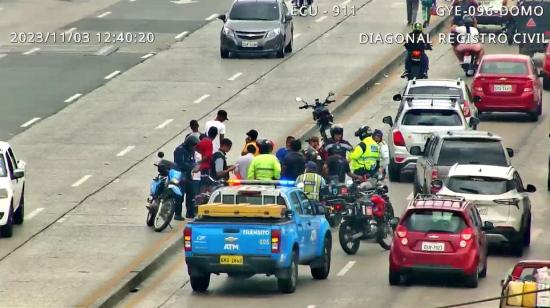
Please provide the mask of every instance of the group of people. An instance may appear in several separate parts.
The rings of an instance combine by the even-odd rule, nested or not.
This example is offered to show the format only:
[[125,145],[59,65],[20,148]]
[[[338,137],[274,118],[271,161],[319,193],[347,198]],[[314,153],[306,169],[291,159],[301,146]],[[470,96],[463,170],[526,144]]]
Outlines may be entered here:
[[[185,141],[174,150],[174,161],[176,168],[183,173],[183,179],[180,184],[185,194],[186,218],[193,218],[195,214],[195,196],[201,192],[209,189],[208,179],[219,181],[228,180],[232,173],[236,179],[251,180],[276,180],[283,179],[302,183],[304,191],[313,199],[318,199],[320,188],[326,182],[345,182],[346,175],[360,182],[381,172],[385,175],[384,166],[381,161],[383,134],[380,130],[373,130],[365,125],[354,133],[361,140],[355,147],[344,138],[344,128],[335,124],[330,130],[331,137],[322,144],[317,136],[306,139],[307,145],[303,145],[301,140],[292,136],[287,137],[285,146],[274,152],[275,144],[270,139],[260,139],[258,131],[253,129],[247,132],[241,154],[234,165],[227,164],[227,154],[232,148],[232,141],[225,137],[226,130],[224,122],[229,120],[226,110],[218,110],[216,119],[206,122],[204,131],[200,132],[198,123],[195,119],[190,122],[191,133],[187,134]],[[182,220],[183,200],[176,207],[174,220]]]

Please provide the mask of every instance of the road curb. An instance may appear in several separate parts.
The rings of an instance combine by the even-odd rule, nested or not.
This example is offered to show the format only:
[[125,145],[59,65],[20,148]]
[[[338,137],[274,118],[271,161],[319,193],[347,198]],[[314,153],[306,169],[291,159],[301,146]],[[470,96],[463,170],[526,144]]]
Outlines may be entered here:
[[[113,307],[140,285],[144,281],[154,273],[156,269],[162,266],[169,257],[174,253],[183,248],[180,236],[175,236],[164,248],[134,269],[114,288],[107,294],[94,303],[91,307],[96,307],[100,308],[109,307]],[[362,95],[375,86],[376,83],[385,78],[386,72],[391,70],[402,64],[406,53],[405,49],[390,57],[390,61],[375,71],[363,80],[353,82],[361,85],[350,89],[344,98],[332,110],[333,113],[340,112]],[[429,30],[429,34],[433,37],[436,33],[440,32],[450,18],[448,16],[436,22],[433,28]],[[309,125],[295,136],[302,138],[314,134],[318,128],[314,125]],[[179,228],[175,228],[175,232],[179,232]]]

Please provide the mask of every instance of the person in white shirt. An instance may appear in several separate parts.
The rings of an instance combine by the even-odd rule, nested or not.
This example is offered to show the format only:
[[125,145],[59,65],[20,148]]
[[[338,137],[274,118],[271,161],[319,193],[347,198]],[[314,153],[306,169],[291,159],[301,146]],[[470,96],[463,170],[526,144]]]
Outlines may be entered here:
[[453,26],[452,32],[455,37],[455,41],[453,44],[453,50],[458,60],[463,63],[464,59],[463,58],[465,52],[468,51],[477,55],[477,64],[479,64],[484,52],[482,45],[480,43],[480,37],[478,29],[475,26],[475,19],[469,15],[465,15],[462,20],[464,25],[457,26]]
[[236,163],[236,174],[239,178],[244,180],[248,179],[247,175],[248,169],[256,151],[256,147],[252,144],[250,144],[246,147],[247,153],[239,158]]
[[210,128],[214,126],[218,129],[218,138],[216,138],[213,142],[213,153],[216,153],[219,149],[221,140],[223,140],[226,132],[225,124],[222,122],[228,121],[227,114],[228,113],[224,110],[219,110],[215,119],[213,120],[207,121],[205,124],[205,132],[207,133]]

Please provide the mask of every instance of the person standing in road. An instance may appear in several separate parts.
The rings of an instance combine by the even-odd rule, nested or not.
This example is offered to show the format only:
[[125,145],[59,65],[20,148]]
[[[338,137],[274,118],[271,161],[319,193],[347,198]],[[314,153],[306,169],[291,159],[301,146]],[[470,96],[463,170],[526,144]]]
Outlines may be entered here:
[[186,206],[186,217],[190,218],[194,217],[194,211],[193,202],[194,198],[192,182],[193,181],[192,174],[193,171],[198,171],[198,166],[195,160],[195,150],[196,146],[199,142],[199,139],[195,136],[188,136],[182,144],[175,149],[174,154],[174,163],[176,164],[176,168],[182,173],[182,181],[179,183],[183,193],[182,199],[177,201],[176,203],[174,220],[183,220],[182,215],[182,210],[183,196],[185,196]]
[[291,136],[289,136],[286,138],[286,142],[285,147],[282,147],[277,150],[276,154],[275,154],[280,163],[282,163],[285,156],[288,152],[290,148],[290,143],[291,145],[292,140],[295,140],[295,137]]
[[228,166],[226,157],[227,153],[231,150],[232,145],[232,141],[226,138],[224,138],[221,143],[219,150],[213,155],[212,162],[212,177],[216,180],[229,180],[230,172],[234,171],[236,167],[234,166]]
[[223,110],[219,110],[215,119],[213,120],[207,121],[205,125],[205,133],[207,133],[211,126],[212,127],[216,127],[218,131],[219,138],[215,138],[213,141],[213,153],[217,152],[219,149],[221,141],[225,138],[226,130],[226,128],[224,122],[229,120],[228,119],[227,111]]
[[407,25],[411,26],[412,24],[416,22],[417,17],[417,13],[419,5],[419,0],[406,0],[407,12]]
[[239,179],[243,179],[244,180],[248,179],[248,169],[250,165],[250,164],[255,156],[256,148],[253,144],[249,144],[247,147],[247,153],[239,158],[236,163],[236,170],[237,170],[236,174]]
[[245,144],[241,152],[241,155],[245,156],[248,152],[248,146],[251,145],[255,148],[255,151],[253,152],[254,156],[260,155],[259,154],[259,148],[257,144],[258,131],[251,129],[250,131],[246,133],[247,136],[245,140]]
[[291,141],[290,145],[290,149],[283,159],[282,166],[282,178],[286,180],[294,180],[300,175],[304,173],[306,161],[304,156],[300,153],[302,145],[300,140],[296,139]]
[[281,166],[279,161],[273,153],[272,155],[273,147],[272,143],[268,140],[263,140],[259,142],[260,155],[254,157],[249,166],[247,175],[248,179],[253,180],[279,180],[281,173]]
[[318,174],[318,167],[315,162],[309,161],[306,165],[305,173],[297,177],[296,181],[296,185],[302,183],[303,187],[301,188],[310,200],[319,201],[320,194],[322,187],[326,186],[326,183],[322,176]]

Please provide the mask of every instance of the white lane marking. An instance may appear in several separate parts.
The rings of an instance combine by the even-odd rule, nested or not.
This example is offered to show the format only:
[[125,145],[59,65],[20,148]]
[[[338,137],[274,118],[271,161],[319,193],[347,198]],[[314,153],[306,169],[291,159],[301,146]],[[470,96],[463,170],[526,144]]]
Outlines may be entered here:
[[210,21],[218,17],[218,14],[213,14],[211,15],[204,19],[207,21]]
[[90,178],[93,176],[91,175],[86,175],[84,176],[70,186],[75,187],[77,187],[81,185],[85,182]]
[[125,148],[125,149],[121,151],[115,156],[120,157],[121,157],[125,155],[131,151],[136,147],[132,145]]
[[200,103],[209,97],[211,96],[208,94],[206,94],[202,96],[194,101],[194,104],[198,104]]
[[108,80],[114,77],[120,73],[120,71],[118,70],[116,71],[115,71],[108,75],[103,78]]
[[175,36],[175,39],[178,40],[182,38],[188,34],[188,31],[184,31]]
[[40,50],[40,48],[36,47],[34,48],[33,48],[30,50],[23,53],[23,55],[27,55],[31,54]]
[[169,119],[165,121],[156,127],[155,129],[161,129],[165,127],[173,121],[175,120],[173,119]]
[[532,236],[533,240],[537,240],[539,236],[540,237],[542,235],[543,231],[542,229],[538,228],[533,231]]
[[71,28],[65,31],[64,34],[69,34],[78,29],[76,27],[72,27],[74,28]]
[[297,33],[293,35],[294,40],[295,39],[301,36],[303,34],[299,33]]
[[23,128],[27,127],[40,120],[40,117],[36,117],[26,122],[19,127],[21,127]]
[[25,220],[29,220],[36,216],[37,215],[45,209],[43,208],[38,208],[36,209],[24,217]]
[[110,11],[106,11],[108,12],[105,12],[97,16],[97,18],[102,18],[112,13]]
[[153,56],[155,54],[153,53],[149,53],[141,57],[141,59],[146,59]]
[[84,94],[78,93],[77,93],[75,94],[64,101],[66,103],[70,103],[76,100]]
[[327,18],[327,16],[323,16],[315,20],[315,22],[321,22]]
[[356,262],[357,261],[350,261],[338,272],[337,276],[343,276],[353,267]]
[[344,1],[339,5],[344,6],[350,2],[352,0],[346,0]]
[[239,72],[235,74],[226,80],[233,81],[242,75],[242,72]]

